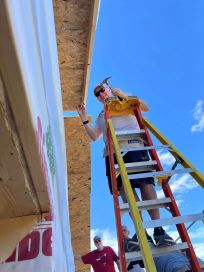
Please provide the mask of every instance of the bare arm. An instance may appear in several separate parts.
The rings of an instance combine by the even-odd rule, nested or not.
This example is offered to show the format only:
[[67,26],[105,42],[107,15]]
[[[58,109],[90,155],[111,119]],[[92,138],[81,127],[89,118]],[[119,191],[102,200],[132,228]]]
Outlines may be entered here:
[[[93,128],[90,123],[86,123],[88,124],[84,124],[85,129],[88,135],[92,141],[96,141],[101,135],[102,134],[100,130],[96,128]],[[84,104],[80,104],[82,105],[77,105],[76,109],[80,117],[82,122],[87,121],[88,119],[86,112],[86,110]]]
[[139,99],[140,103],[140,109],[144,112],[145,112],[149,111],[149,107],[148,106],[144,101]]
[[117,88],[113,88],[111,91],[113,95],[118,97],[124,100],[127,100],[128,97],[127,96],[121,89]]
[[116,262],[118,269],[118,271],[121,271],[120,262],[118,259]]
[[81,256],[77,255],[73,257],[75,258],[74,259],[79,261],[83,261],[82,260]]
[[[113,90],[112,88],[112,93],[116,96],[117,96],[125,100],[127,100],[128,96],[121,90],[118,88],[114,88]],[[149,107],[148,106],[144,101],[139,99],[140,105],[140,107],[141,111],[145,112],[149,111]]]

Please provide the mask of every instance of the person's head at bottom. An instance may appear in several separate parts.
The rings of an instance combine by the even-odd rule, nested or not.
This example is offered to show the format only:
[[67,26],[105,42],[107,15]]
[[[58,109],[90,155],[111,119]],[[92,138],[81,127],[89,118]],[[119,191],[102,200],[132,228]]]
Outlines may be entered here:
[[128,237],[129,239],[129,231],[128,227],[123,225],[122,228],[123,238],[127,239]]
[[99,251],[103,249],[103,242],[101,236],[97,236],[99,235],[95,236],[93,239],[95,247],[96,245],[97,250],[99,250]]

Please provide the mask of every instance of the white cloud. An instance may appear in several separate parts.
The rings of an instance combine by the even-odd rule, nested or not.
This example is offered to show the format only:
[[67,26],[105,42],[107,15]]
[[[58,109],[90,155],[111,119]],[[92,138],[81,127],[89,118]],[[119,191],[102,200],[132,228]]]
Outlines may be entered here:
[[197,230],[189,233],[189,234],[192,240],[193,239],[202,239],[204,242],[204,227],[200,227],[196,229]]
[[170,154],[172,153],[166,152],[159,151],[157,152],[162,165],[168,165],[168,166],[173,164],[175,162],[175,158]]
[[163,191],[164,190],[156,190],[157,194],[157,197],[160,198],[164,198],[165,197]]
[[193,245],[195,250],[196,256],[202,259],[204,259],[204,243],[197,243]]
[[175,193],[182,193],[180,194],[186,193],[191,190],[198,186],[198,185],[192,178],[192,177],[187,174],[184,174],[184,175],[177,179],[176,180],[176,175],[174,180],[173,178],[173,181],[171,185],[171,190]]
[[196,122],[196,124],[194,124],[191,128],[191,132],[202,132],[204,129],[204,110],[203,112],[204,101],[200,100],[199,100],[196,105],[194,109],[193,110],[193,117]]
[[109,246],[113,248],[116,253],[118,252],[118,246],[116,234],[115,232],[111,231],[108,229],[92,229],[91,232],[91,248],[92,250],[95,249],[94,243],[93,242],[93,238],[95,235],[99,235],[101,236],[103,240],[103,244],[106,246]]
[[181,205],[182,203],[183,205],[184,200],[182,199],[176,199],[177,206],[180,207]]
[[[178,178],[178,175],[176,175],[171,178],[170,185],[171,189],[174,194],[177,193],[184,194],[198,186],[198,184],[193,180],[189,174],[185,174]],[[158,190],[157,193],[158,198],[164,197],[163,190]]]
[[[196,239],[200,239],[198,240],[203,241],[204,235],[204,227],[200,227],[195,230],[191,232],[188,232],[192,243],[197,257],[204,259],[204,243],[198,243],[193,240]],[[179,236],[178,232],[176,230],[174,231],[168,231],[168,233],[174,240],[178,238]],[[181,241],[180,239],[176,242],[181,243]]]

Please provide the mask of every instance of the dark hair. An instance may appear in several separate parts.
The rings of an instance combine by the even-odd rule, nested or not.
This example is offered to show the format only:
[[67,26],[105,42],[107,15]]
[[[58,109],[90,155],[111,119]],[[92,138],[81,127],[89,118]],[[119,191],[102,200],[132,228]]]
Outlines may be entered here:
[[93,90],[94,93],[96,89],[100,87],[101,88],[104,86],[102,84],[98,84]]

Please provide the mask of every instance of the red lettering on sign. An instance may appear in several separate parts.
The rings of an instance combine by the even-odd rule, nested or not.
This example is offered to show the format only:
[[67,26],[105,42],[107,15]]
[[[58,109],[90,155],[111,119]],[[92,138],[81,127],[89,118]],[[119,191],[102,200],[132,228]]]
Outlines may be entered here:
[[5,262],[14,262],[16,259],[16,248],[10,256]]
[[37,257],[39,253],[40,247],[40,233],[37,231],[33,231],[23,239],[19,244],[18,261],[21,261],[33,259]]
[[44,230],[35,230],[28,234],[24,239],[20,241],[19,245],[17,247],[10,256],[5,262],[9,262],[22,261],[34,259],[39,256],[39,255],[41,251],[43,256],[49,257],[52,256],[52,227],[49,227]]
[[42,243],[42,251],[43,255],[48,256],[52,256],[52,229],[50,228],[48,229],[43,232]]

